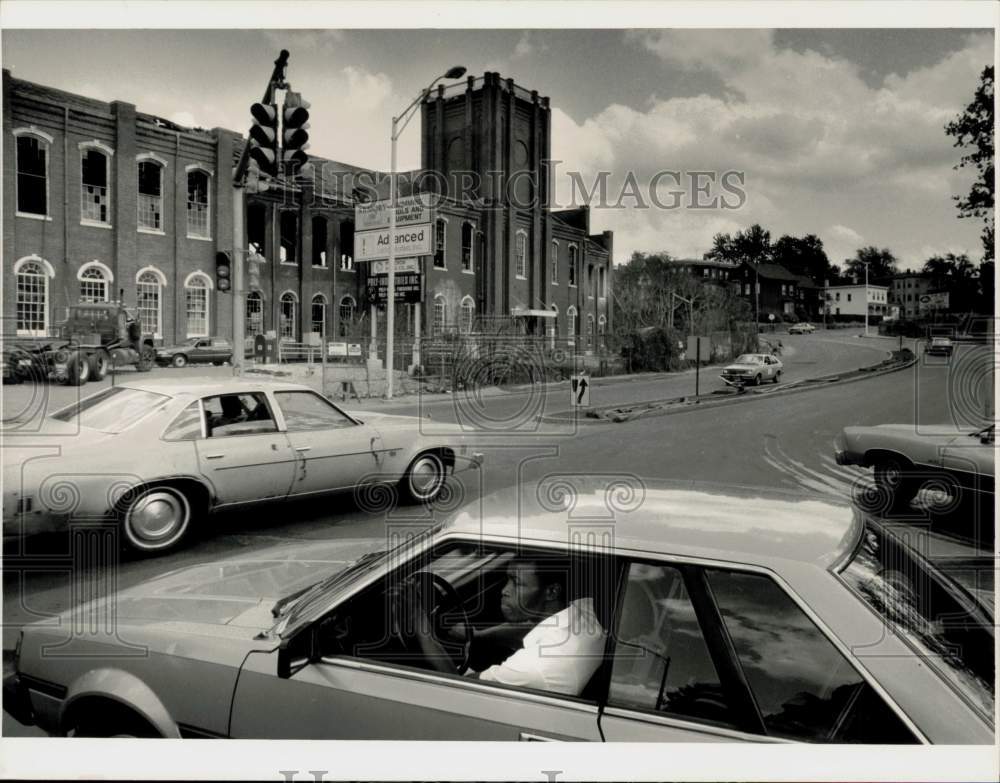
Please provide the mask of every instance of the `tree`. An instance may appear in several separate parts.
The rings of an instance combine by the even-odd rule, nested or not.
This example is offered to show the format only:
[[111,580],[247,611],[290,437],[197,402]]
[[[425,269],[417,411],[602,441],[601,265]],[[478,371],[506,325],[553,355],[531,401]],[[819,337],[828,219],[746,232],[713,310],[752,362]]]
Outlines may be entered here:
[[976,309],[978,313],[992,315],[994,312],[994,304],[995,294],[994,287],[995,281],[994,260],[987,260],[982,262],[979,269],[977,299],[977,305]]
[[868,265],[868,279],[870,283],[884,283],[896,273],[898,261],[888,248],[879,249],[873,246],[868,246],[857,250],[854,258],[845,259],[846,275],[851,276],[856,276],[859,282],[865,280],[865,266]]
[[963,312],[975,309],[981,269],[977,270],[966,254],[949,253],[944,256],[934,256],[925,261],[922,271],[931,275],[934,288],[948,290],[950,296],[949,307],[952,311]]
[[801,238],[787,235],[783,235],[775,244],[773,250],[773,260],[794,274],[808,276],[818,285],[823,285],[825,280],[830,277],[831,265],[823,247],[822,239],[813,234],[809,234]]
[[954,196],[961,217],[984,218],[985,226],[981,236],[984,249],[984,261],[994,260],[994,69],[991,64],[983,70],[974,99],[959,117],[945,126],[946,133],[955,138],[954,146],[973,149],[967,154],[962,156],[956,169],[972,166],[976,169],[978,176],[966,197]]
[[758,224],[754,224],[743,231],[738,232],[734,235],[719,233],[714,236],[712,249],[704,254],[704,259],[726,261],[736,264],[745,262],[757,264],[773,261],[774,251],[770,238],[770,232],[764,229]]

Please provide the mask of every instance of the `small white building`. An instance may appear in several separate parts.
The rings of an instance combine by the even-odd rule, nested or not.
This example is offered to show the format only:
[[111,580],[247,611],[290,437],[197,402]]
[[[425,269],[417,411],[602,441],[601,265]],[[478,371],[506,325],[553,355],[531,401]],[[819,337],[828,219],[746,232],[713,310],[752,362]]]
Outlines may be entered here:
[[866,291],[867,289],[867,312],[870,317],[882,318],[889,314],[888,295],[889,290],[887,286],[856,284],[829,286],[826,290],[826,294],[828,313],[833,316],[849,317],[853,316],[863,318],[865,314]]

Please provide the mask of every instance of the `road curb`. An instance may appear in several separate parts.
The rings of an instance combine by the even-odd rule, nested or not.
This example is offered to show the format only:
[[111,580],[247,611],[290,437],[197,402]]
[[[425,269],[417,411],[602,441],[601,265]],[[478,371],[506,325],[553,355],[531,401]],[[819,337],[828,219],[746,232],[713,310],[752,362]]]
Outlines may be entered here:
[[[842,385],[880,376],[910,368],[918,362],[916,355],[913,359],[895,366],[879,370],[863,368],[849,371],[853,377],[847,377],[806,379],[781,386],[765,392],[755,392],[751,394],[738,394],[731,397],[717,399],[691,400],[685,397],[636,404],[662,405],[665,407],[653,407],[637,413],[624,415],[620,418],[594,418],[584,415],[564,418],[555,416],[545,416],[540,419],[546,423],[570,423],[590,425],[620,424],[647,418],[670,415],[696,410],[701,410],[759,400],[816,389]],[[625,409],[625,405],[617,409]]]

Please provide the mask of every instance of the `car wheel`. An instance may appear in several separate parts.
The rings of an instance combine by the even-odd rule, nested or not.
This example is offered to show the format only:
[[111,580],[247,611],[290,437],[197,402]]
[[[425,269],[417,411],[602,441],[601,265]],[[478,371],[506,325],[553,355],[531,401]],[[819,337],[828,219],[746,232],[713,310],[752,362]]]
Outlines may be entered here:
[[440,456],[432,452],[426,452],[416,457],[407,470],[402,482],[403,495],[412,502],[419,503],[431,503],[440,495],[446,480],[446,469]]
[[781,371],[777,371],[773,379],[773,382],[776,386],[780,381],[781,375]]
[[109,371],[110,367],[110,358],[106,351],[97,351],[89,357],[91,379],[95,381],[100,381],[104,379]]
[[173,357],[172,361],[172,365],[177,368],[181,368],[186,366],[188,362],[187,357],[182,354],[178,354]]
[[146,721],[131,710],[121,704],[101,699],[90,703],[85,712],[79,711],[66,735],[75,738],[110,738],[114,737],[137,738],[160,738],[161,734]]
[[891,508],[906,505],[912,500],[916,493],[916,487],[912,479],[908,474],[912,470],[910,464],[901,458],[893,456],[884,456],[878,458],[874,465],[874,476],[876,485]]
[[760,386],[762,381],[761,375],[757,374],[754,379],[754,381],[753,385],[756,386]]
[[140,489],[128,499],[121,513],[121,524],[127,548],[141,554],[159,554],[177,547],[188,534],[192,517],[192,503],[186,493],[177,487],[162,485]]
[[87,383],[91,376],[89,359],[83,354],[79,352],[73,352],[68,359],[66,385],[79,386]]

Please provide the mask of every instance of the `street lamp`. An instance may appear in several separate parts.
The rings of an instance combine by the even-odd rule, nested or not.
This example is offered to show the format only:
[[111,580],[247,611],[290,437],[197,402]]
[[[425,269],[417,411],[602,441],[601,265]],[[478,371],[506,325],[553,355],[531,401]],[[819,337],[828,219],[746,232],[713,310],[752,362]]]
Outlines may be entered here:
[[416,112],[416,107],[429,96],[431,90],[441,79],[458,79],[465,75],[467,69],[462,66],[454,66],[436,78],[424,89],[417,96],[400,115],[392,117],[389,222],[389,245],[387,265],[387,317],[386,321],[387,333],[386,364],[387,374],[386,399],[391,399],[393,391],[395,296],[394,288],[395,282],[395,243],[397,192],[397,141]]
[[869,337],[869,279],[868,274],[870,261],[862,261],[865,268],[865,337]]

